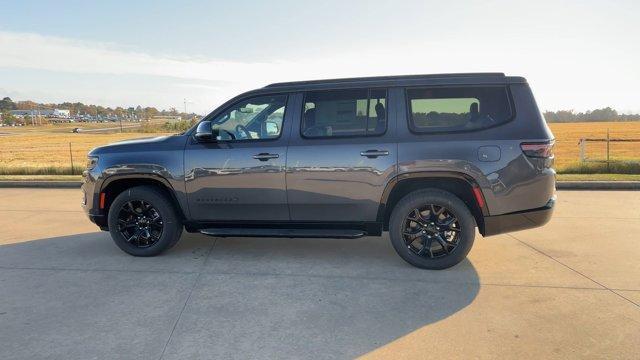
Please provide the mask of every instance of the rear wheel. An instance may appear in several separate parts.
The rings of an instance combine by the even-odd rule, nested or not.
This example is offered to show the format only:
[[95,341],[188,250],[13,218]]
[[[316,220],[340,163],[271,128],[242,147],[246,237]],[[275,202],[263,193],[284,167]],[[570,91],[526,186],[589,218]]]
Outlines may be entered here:
[[108,216],[109,230],[112,238],[118,247],[127,253],[136,256],[155,256],[175,245],[179,239],[182,232],[182,224],[172,204],[162,192],[150,186],[140,186],[128,189],[119,194],[111,204]]
[[463,201],[451,193],[435,189],[414,191],[401,199],[394,208],[390,220],[389,231],[392,244],[397,253],[407,262],[418,267],[428,269],[443,269],[456,265],[464,259],[472,247],[475,235],[475,219]]

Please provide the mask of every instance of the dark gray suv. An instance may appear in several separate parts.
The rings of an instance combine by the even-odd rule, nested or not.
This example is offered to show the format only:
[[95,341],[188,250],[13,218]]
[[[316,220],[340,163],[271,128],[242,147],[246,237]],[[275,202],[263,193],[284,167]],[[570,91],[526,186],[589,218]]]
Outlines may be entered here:
[[136,256],[154,256],[175,245],[183,230],[219,237],[276,237],[353,238],[380,235],[387,230],[394,248],[403,259],[415,266],[432,269],[448,268],[463,260],[473,245],[476,229],[484,236],[540,226],[549,221],[555,201],[555,173],[553,166],[553,136],[540,113],[526,79],[498,73],[474,73],[360,78],[279,83],[238,95],[202,119],[195,127],[179,135],[120,142],[91,150],[82,188],[86,213],[101,229],[110,231],[113,240],[123,251]]

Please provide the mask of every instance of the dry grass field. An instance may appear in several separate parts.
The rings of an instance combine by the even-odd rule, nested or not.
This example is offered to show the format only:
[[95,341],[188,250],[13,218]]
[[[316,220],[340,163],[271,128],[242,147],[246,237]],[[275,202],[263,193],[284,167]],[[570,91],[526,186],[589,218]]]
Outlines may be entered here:
[[[38,173],[59,174],[68,173],[70,165],[69,143],[71,143],[74,165],[78,170],[85,165],[86,153],[94,147],[125,139],[165,135],[167,133],[147,133],[133,132],[137,129],[129,129],[123,133],[116,132],[108,133],[71,133],[73,127],[81,127],[85,129],[108,128],[118,127],[113,123],[106,124],[71,124],[49,125],[42,127],[0,128],[0,174],[21,174]],[[583,137],[596,138],[604,138],[609,128],[611,138],[640,138],[640,122],[599,122],[595,123],[552,123],[550,126],[556,138],[556,165],[560,171],[567,166],[579,162],[579,139]],[[624,160],[640,160],[640,143],[611,143],[611,159]],[[606,143],[588,143],[587,150],[587,157],[604,159],[606,155]],[[51,168],[60,168],[57,172]]]
[[[549,125],[556,138],[555,152],[556,156],[556,165],[560,170],[565,166],[576,163],[580,161],[580,150],[578,145],[580,138],[606,138],[608,128],[611,138],[628,139],[640,139],[640,122],[591,122],[587,123],[550,123]],[[610,142],[610,156],[611,160],[633,160],[640,161],[640,142],[628,142],[620,143]],[[588,142],[586,148],[586,152],[587,158],[596,159],[606,159],[606,142],[596,143]]]
[[[129,126],[136,126],[136,124],[124,124],[125,132],[119,133],[119,124],[115,123],[81,124],[65,124],[47,125],[39,127],[0,127],[0,174],[16,174],[40,172],[44,171],[51,174],[69,173],[71,166],[71,155],[72,153],[74,168],[83,168],[86,162],[86,154],[94,147],[122,140],[165,135],[169,133],[140,133],[138,128],[125,128]],[[118,128],[107,132],[72,133],[72,128],[80,128],[92,131],[97,129]],[[59,171],[52,170],[60,167]],[[71,154],[69,147],[71,143]]]
[[20,168],[31,167],[35,168],[54,167],[71,167],[71,158],[69,144],[71,144],[71,152],[75,166],[84,166],[87,154],[92,148],[117,141],[135,138],[165,135],[161,134],[129,133],[93,134],[52,133],[40,132],[31,132],[12,135],[0,135],[0,172],[7,173],[6,168]]

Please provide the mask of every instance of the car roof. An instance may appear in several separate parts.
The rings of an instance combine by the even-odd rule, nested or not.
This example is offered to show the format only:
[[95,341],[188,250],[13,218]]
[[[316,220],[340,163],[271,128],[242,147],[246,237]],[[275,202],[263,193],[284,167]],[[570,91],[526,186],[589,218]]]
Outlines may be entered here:
[[524,83],[527,81],[522,77],[507,76],[503,73],[495,72],[487,72],[483,73],[460,73],[386,76],[346,78],[286,82],[274,83],[266,86],[262,89],[290,91],[362,87],[379,87],[402,86],[439,85],[460,85],[483,84],[495,84]]

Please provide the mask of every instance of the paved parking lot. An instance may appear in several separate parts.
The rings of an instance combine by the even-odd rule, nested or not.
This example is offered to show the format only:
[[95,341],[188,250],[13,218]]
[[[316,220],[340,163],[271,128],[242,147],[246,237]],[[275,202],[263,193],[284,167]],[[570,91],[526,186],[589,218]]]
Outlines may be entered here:
[[640,192],[560,192],[555,218],[544,228],[477,240],[468,260],[446,271],[425,271],[408,266],[394,252],[387,237],[350,240],[286,239],[217,239],[187,233],[175,249],[157,258],[135,258],[124,254],[113,245],[107,233],[97,231],[80,210],[79,190],[23,189],[0,189],[0,359],[53,359],[320,358],[349,358],[359,356],[382,358],[637,358],[640,351]]

